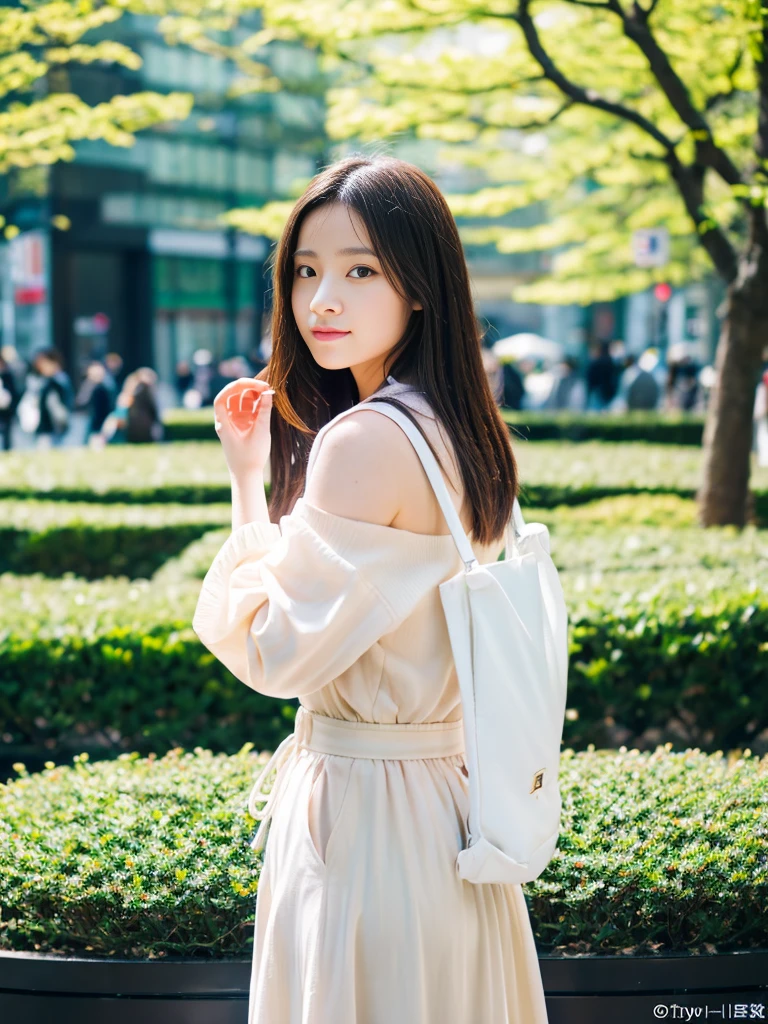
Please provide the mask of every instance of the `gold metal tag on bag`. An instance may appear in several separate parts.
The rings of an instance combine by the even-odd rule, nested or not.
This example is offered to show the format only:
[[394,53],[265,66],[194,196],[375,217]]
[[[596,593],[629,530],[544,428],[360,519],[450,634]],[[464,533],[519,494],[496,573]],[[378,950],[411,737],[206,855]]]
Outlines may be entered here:
[[543,787],[543,779],[545,768],[543,768],[536,771],[533,776],[533,783],[532,788],[530,791],[531,794],[537,790]]

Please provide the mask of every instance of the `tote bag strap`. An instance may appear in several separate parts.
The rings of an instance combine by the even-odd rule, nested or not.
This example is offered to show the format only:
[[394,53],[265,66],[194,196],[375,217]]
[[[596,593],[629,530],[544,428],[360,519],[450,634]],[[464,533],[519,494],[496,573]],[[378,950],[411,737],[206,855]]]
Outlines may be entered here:
[[[305,487],[319,447],[318,442],[327,429],[346,415],[364,408],[371,408],[392,418],[407,435],[421,461],[439,503],[460,556],[467,570],[478,563],[470,542],[465,532],[458,513],[451,499],[441,471],[435,458],[420,431],[405,414],[388,403],[377,402],[371,397],[342,412],[320,429],[315,438],[306,471]],[[524,524],[519,502],[515,499],[512,516],[506,529],[507,558]]]

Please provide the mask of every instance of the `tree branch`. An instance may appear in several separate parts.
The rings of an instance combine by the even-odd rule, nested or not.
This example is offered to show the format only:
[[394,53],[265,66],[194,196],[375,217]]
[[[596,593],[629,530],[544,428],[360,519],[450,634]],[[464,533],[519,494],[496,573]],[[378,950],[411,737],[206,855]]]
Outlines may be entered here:
[[517,14],[512,16],[519,24],[523,32],[530,53],[542,68],[544,75],[574,101],[599,109],[633,123],[649,135],[669,153],[674,153],[673,143],[656,125],[635,110],[622,104],[610,101],[599,95],[595,90],[583,88],[570,80],[556,65],[542,43],[530,11],[531,0],[520,0]]
[[709,124],[704,115],[694,104],[686,86],[672,66],[667,55],[659,45],[649,24],[649,12],[635,1],[631,12],[620,11],[625,34],[641,51],[648,61],[650,69],[678,117],[695,133],[696,145],[696,161],[715,170],[730,185],[743,183],[742,175],[725,151],[715,144]]
[[574,105],[574,101],[568,97],[557,110],[547,118],[540,121],[536,120],[520,124],[511,124],[509,123],[497,124],[490,122],[486,118],[482,118],[474,116],[466,118],[469,122],[477,125],[481,128],[502,129],[508,129],[514,131],[526,131],[546,128],[552,125],[563,113]]
[[404,81],[397,79],[391,81],[384,77],[381,69],[355,61],[358,66],[367,68],[371,74],[380,82],[389,88],[399,88],[417,91],[426,91],[433,94],[438,90],[440,94],[473,95],[488,95],[497,92],[511,92],[521,85],[538,83],[546,80],[544,75],[530,76],[522,79],[493,86],[472,86],[460,83],[453,85],[444,83]]
[[602,9],[615,10],[614,4],[609,0],[566,0],[566,2],[579,6]]
[[679,159],[673,152],[668,160],[671,175],[677,185],[687,211],[695,225],[701,244],[710,257],[715,268],[727,285],[737,279],[738,261],[736,252],[724,231],[719,226],[712,224],[704,225],[707,219],[703,209],[705,167],[697,164],[686,166]]
[[759,55],[756,60],[756,69],[758,81],[758,127],[756,143],[756,151],[758,158],[762,163],[768,161],[768,8],[763,3],[761,17],[761,28],[758,39]]
[[725,233],[718,225],[708,223],[704,210],[704,182],[706,166],[698,161],[691,166],[684,165],[677,156],[674,143],[658,127],[634,110],[622,104],[608,101],[592,90],[587,90],[575,84],[562,73],[543,46],[530,12],[530,0],[520,0],[516,18],[524,34],[530,53],[539,64],[547,77],[575,102],[585,104],[605,111],[637,125],[663,147],[671,175],[677,186],[687,211],[696,227],[702,245],[709,255],[717,271],[726,283],[733,282],[737,273],[737,254]]
[[[761,178],[764,182],[768,168],[768,5],[761,3],[761,24],[758,39],[758,48],[759,54],[755,62],[758,81],[758,128],[755,143],[755,150],[762,173]],[[768,247],[768,217],[764,203],[760,203],[749,207],[750,241],[761,247],[764,255]]]

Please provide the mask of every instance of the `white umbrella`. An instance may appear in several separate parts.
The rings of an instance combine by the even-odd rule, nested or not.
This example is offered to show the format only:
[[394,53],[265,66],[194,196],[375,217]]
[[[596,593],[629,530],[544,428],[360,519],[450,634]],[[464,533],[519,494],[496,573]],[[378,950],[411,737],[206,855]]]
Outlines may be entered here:
[[492,345],[492,350],[497,359],[504,361],[527,358],[542,359],[548,362],[559,362],[565,354],[565,345],[559,342],[553,341],[532,333],[523,332],[499,340]]

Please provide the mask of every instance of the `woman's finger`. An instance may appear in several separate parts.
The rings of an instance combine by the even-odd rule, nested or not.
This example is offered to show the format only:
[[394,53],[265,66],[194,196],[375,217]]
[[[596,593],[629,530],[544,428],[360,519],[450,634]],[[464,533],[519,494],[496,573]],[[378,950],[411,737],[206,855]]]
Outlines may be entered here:
[[239,395],[244,386],[258,392],[270,387],[269,383],[255,378],[238,378],[237,380],[230,382],[223,387],[215,397],[214,402],[214,407],[218,406],[222,406],[226,408],[230,408],[229,401],[231,397]]
[[[252,396],[256,393],[256,398],[258,398],[258,392],[252,387],[248,387],[243,389],[240,393],[240,411],[243,412],[243,401],[245,396],[248,395]],[[252,402],[252,405],[255,409],[255,401],[257,400],[252,397],[248,400]]]

